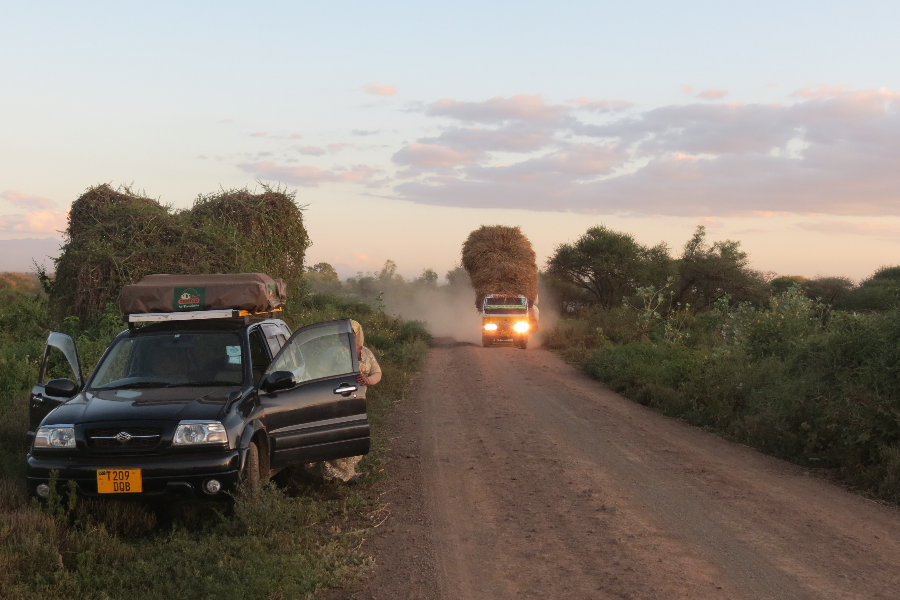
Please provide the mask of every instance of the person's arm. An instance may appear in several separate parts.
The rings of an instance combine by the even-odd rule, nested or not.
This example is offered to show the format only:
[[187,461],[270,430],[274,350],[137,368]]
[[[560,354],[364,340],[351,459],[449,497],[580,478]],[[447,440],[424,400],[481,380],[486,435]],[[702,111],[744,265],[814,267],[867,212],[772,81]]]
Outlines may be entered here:
[[382,374],[380,367],[372,352],[366,348],[362,348],[362,359],[369,368],[369,375],[367,376],[360,374],[357,378],[358,383],[366,385],[375,385],[381,380]]

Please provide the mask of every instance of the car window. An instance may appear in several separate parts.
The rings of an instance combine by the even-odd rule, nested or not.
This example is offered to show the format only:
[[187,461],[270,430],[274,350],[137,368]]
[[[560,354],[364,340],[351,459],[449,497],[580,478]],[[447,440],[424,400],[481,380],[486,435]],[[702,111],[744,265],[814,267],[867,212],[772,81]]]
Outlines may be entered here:
[[285,339],[284,337],[280,335],[280,331],[275,326],[263,325],[262,328],[272,356],[275,356],[280,350],[284,343]]
[[224,385],[236,385],[242,382],[242,355],[238,334],[229,332],[191,332],[187,333],[159,333],[120,338],[98,366],[91,382],[91,389],[112,389],[132,387],[160,387]]
[[287,345],[280,356],[268,367],[266,373],[277,371],[292,371],[297,382],[353,373],[353,360],[349,333],[343,332],[339,323],[323,325],[299,332]]
[[253,374],[254,384],[258,385],[269,362],[270,358],[266,351],[266,343],[262,334],[258,327],[250,331],[249,337],[251,358],[251,363]]

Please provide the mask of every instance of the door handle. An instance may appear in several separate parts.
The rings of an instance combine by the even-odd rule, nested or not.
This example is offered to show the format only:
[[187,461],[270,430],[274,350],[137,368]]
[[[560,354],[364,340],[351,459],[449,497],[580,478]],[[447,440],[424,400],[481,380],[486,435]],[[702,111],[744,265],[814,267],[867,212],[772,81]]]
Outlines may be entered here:
[[332,391],[336,394],[349,395],[349,394],[358,390],[358,387],[354,385],[349,385],[344,383],[339,385],[340,386],[336,388]]

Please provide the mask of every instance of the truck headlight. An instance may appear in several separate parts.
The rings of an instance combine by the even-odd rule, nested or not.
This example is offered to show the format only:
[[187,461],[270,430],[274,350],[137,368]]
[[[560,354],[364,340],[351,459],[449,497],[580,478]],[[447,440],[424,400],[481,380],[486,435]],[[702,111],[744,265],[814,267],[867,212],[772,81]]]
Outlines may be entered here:
[[529,326],[527,322],[519,322],[514,325],[513,329],[517,332],[522,333],[526,332],[528,330]]
[[76,448],[74,424],[40,426],[35,434],[34,447],[39,448]]
[[498,326],[497,325],[492,323],[489,323],[484,325],[484,329],[489,331],[493,331],[497,330]]
[[217,421],[196,421],[186,420],[180,422],[175,431],[173,442],[174,445],[219,444],[223,444],[228,442],[227,434],[223,425]]

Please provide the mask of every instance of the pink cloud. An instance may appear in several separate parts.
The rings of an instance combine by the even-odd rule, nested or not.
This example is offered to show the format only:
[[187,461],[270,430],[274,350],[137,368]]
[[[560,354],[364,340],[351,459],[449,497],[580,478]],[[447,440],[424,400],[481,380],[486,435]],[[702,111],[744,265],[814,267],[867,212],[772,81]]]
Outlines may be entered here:
[[325,149],[320,147],[314,146],[304,146],[296,149],[300,154],[317,156],[325,154]]
[[299,139],[303,137],[302,134],[297,133],[293,133],[290,135],[290,139]]
[[631,102],[618,100],[611,100],[603,99],[595,101],[589,101],[584,97],[578,97],[571,101],[581,109],[601,113],[613,112],[627,109],[635,105]]
[[381,168],[364,165],[354,165],[348,168],[337,166],[329,170],[311,166],[292,166],[280,165],[270,161],[240,164],[239,168],[261,179],[272,179],[304,187],[315,187],[324,183],[351,183],[363,185],[367,187],[381,187],[390,182],[385,177],[377,178],[384,172]]
[[723,98],[728,93],[726,90],[718,89],[706,89],[698,93],[697,97],[708,100],[714,100]]
[[693,95],[693,87],[685,84],[681,86],[680,91],[684,94],[689,95]]
[[538,121],[550,121],[558,119],[570,111],[564,106],[546,104],[540,94],[534,95],[519,94],[509,98],[495,97],[483,102],[475,102],[459,101],[447,98],[439,100],[427,106],[425,111],[427,115],[448,117],[463,121],[493,123],[511,120]]
[[363,85],[361,89],[370,94],[382,96],[393,96],[398,94],[398,91],[395,86],[386,84],[382,85],[375,83],[368,83]]
[[422,143],[413,143],[402,148],[391,158],[397,164],[429,169],[437,169],[450,168],[460,165],[473,165],[485,155],[484,151],[475,149],[469,150],[457,150],[445,145]]
[[815,89],[810,89],[808,88],[795,91],[792,96],[808,99],[832,97],[840,95],[849,87],[845,84],[839,84],[835,86],[822,85]]
[[255,132],[250,134],[250,137],[255,137],[260,138],[268,136],[267,132]]
[[50,209],[57,204],[49,199],[36,196],[32,196],[13,190],[7,190],[0,193],[0,197],[19,207],[35,209]]
[[797,226],[808,231],[814,231],[824,233],[831,235],[836,234],[846,234],[885,237],[900,237],[900,226],[893,224],[874,221],[862,222],[840,221],[819,221],[817,222],[802,222],[797,224]]
[[58,233],[66,229],[67,221],[67,213],[51,210],[34,210],[22,214],[0,215],[0,232],[33,233]]
[[355,144],[345,143],[332,143],[327,145],[328,151],[332,153],[340,152],[346,148],[356,148]]

